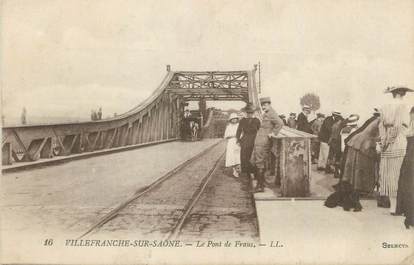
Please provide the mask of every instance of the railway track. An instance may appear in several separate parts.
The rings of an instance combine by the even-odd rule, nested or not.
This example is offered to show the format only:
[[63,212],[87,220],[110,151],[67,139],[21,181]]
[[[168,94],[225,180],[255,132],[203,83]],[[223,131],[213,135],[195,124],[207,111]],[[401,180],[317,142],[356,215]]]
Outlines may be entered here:
[[[128,233],[132,231],[138,232],[144,236],[151,236],[162,237],[162,239],[172,239],[177,238],[191,213],[217,169],[224,156],[225,145],[222,140],[197,155],[179,165],[150,185],[136,192],[135,194],[101,218],[79,237],[79,239],[92,235],[112,233],[117,234],[118,231],[124,231]],[[199,172],[203,174],[194,174],[194,172]]]

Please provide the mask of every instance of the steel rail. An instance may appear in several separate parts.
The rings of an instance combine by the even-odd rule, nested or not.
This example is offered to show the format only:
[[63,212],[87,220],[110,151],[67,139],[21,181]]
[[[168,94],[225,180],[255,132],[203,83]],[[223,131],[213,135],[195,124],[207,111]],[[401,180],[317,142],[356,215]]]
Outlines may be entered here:
[[225,153],[222,153],[216,161],[205,177],[203,179],[202,183],[197,189],[185,207],[183,212],[178,221],[174,227],[171,231],[165,238],[165,240],[169,240],[177,238],[178,236],[185,224],[187,219],[190,215],[195,206],[204,192],[208,184],[212,178],[217,168],[219,163],[222,159],[223,158]]
[[[141,197],[154,189],[171,177],[175,175],[182,170],[187,166],[204,155],[218,145],[224,141],[221,140],[205,149],[191,158],[185,161],[159,178],[148,186],[144,188],[139,190],[133,195],[125,201],[118,206],[112,210],[91,226],[88,230],[78,237],[79,240],[105,224],[116,217],[120,211],[127,207],[130,204],[137,199]],[[214,168],[215,168],[222,156],[220,156],[220,159],[215,163]],[[211,170],[210,170],[208,175],[210,174]]]

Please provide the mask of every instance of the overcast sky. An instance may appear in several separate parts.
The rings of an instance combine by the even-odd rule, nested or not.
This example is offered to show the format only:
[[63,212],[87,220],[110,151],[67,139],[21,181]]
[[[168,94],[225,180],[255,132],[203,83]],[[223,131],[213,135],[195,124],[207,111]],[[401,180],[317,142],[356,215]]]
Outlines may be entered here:
[[[414,86],[414,1],[353,0],[297,1],[201,1],[140,1],[26,1],[2,1],[1,18],[1,59],[3,110],[6,117],[19,116],[24,105],[28,109],[29,116],[88,117],[92,107],[103,106],[104,116],[115,112],[121,113],[130,109],[148,96],[158,85],[166,74],[165,65],[171,63],[173,70],[238,70],[251,69],[260,59],[262,67],[262,88],[264,96],[271,96],[276,110],[281,113],[299,110],[299,97],[308,92],[316,92],[321,98],[322,112],[328,112],[334,109],[347,113],[372,113],[372,108],[384,103],[386,98],[382,92],[387,86],[396,85]],[[414,98],[411,94],[406,100],[414,103]]]

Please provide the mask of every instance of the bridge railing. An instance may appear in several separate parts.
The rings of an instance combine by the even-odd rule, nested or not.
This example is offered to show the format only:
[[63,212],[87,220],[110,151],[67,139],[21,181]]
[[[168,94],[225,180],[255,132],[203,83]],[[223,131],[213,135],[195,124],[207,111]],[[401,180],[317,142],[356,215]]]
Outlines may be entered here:
[[161,84],[148,99],[132,110],[119,116],[103,120],[74,123],[12,126],[2,128],[2,165],[9,165],[16,162],[27,162],[51,158],[57,156],[68,156],[74,154],[93,152],[134,145],[138,145],[173,140],[179,137],[178,129],[181,101],[180,97],[174,96],[164,92],[173,75],[172,71],[168,73]]

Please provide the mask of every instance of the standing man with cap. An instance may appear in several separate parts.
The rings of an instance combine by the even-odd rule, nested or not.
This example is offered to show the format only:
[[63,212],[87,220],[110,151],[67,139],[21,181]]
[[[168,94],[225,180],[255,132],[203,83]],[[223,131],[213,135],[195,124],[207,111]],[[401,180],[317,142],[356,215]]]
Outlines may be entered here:
[[265,97],[260,99],[260,103],[263,111],[262,122],[257,134],[255,141],[253,152],[251,159],[252,164],[254,165],[256,169],[255,176],[257,180],[257,185],[254,192],[263,192],[264,190],[265,179],[264,178],[265,168],[265,164],[268,159],[270,155],[271,141],[271,136],[276,136],[283,127],[283,122],[280,118],[276,112],[271,106],[271,101],[269,97]]

